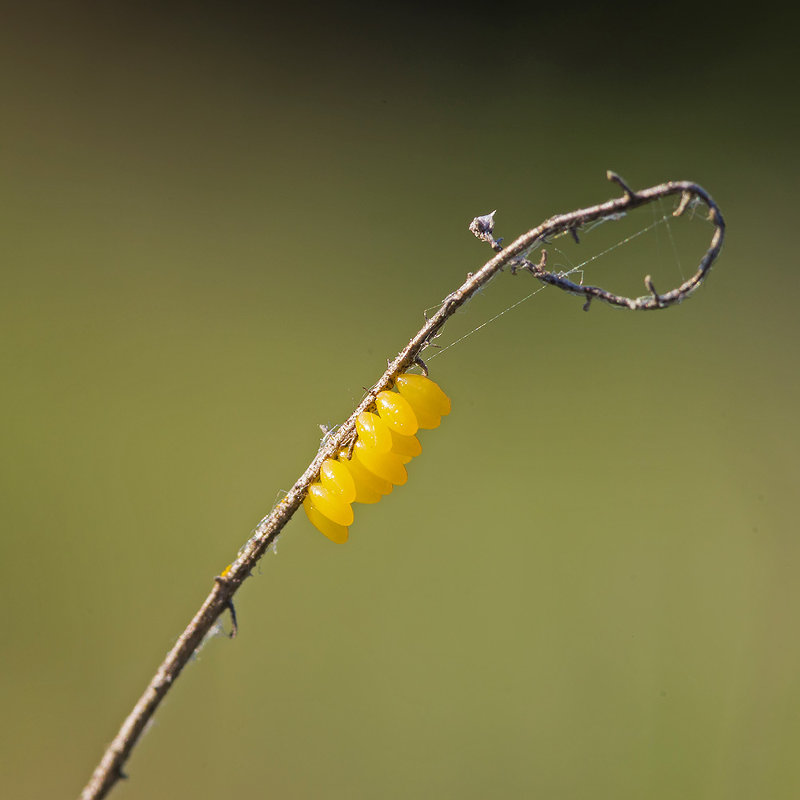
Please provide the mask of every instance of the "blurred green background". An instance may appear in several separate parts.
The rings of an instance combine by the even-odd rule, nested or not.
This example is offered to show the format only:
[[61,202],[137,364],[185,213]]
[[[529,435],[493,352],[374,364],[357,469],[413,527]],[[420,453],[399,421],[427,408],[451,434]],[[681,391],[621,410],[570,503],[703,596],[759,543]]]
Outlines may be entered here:
[[[727,245],[708,282],[691,300],[666,312],[636,315],[597,306],[584,315],[578,301],[549,288],[430,362],[432,375],[453,398],[454,411],[439,430],[426,433],[408,485],[378,505],[359,508],[348,545],[335,547],[298,515],[238,597],[240,637],[212,640],[185,672],[136,750],[113,797],[451,798],[794,798],[800,796],[797,489],[798,409],[796,223],[798,176],[795,19],[685,5],[562,11],[507,5],[449,16],[402,4],[360,14],[356,7],[300,8],[64,2],[6,6],[0,31],[2,343],[2,598],[0,781],[4,798],[74,797],[215,576],[316,453],[320,424],[340,422],[435,305],[490,255],[466,230],[471,217],[498,208],[497,234],[512,238],[549,216],[617,195],[604,170],[615,169],[637,188],[669,179],[694,179],[714,194],[729,222]],[[649,271],[664,290],[693,271],[710,228],[687,219],[688,238],[644,237],[587,267],[585,280],[639,292]],[[501,276],[445,328],[445,346],[533,290],[529,276]],[[612,224],[562,258],[590,257],[618,235]]]

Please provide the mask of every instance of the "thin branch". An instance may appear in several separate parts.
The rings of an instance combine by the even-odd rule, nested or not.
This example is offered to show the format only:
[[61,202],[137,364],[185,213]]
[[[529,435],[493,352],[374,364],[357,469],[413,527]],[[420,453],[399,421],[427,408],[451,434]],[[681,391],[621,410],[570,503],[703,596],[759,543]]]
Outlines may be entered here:
[[[81,800],[97,800],[105,796],[120,778],[124,777],[123,767],[158,706],[221,614],[227,610],[233,614],[232,598],[263,555],[301,504],[310,484],[317,479],[322,462],[354,439],[356,416],[372,406],[378,393],[391,387],[398,376],[416,363],[425,368],[420,356],[440,331],[449,317],[506,266],[513,272],[524,269],[541,281],[586,299],[584,309],[595,299],[614,305],[635,310],[661,309],[676,304],[691,294],[704,280],[721,249],[725,228],[721,212],[711,197],[702,187],[690,182],[667,182],[635,193],[616,173],[608,172],[607,177],[622,188],[623,196],[598,205],[555,216],[522,235],[505,248],[493,237],[494,213],[474,219],[470,227],[477,237],[490,244],[497,254],[475,273],[469,273],[464,283],[444,299],[439,309],[406,344],[348,419],[333,433],[326,437],[312,462],[287,494],[258,525],[232,565],[216,578],[211,592],[168,654],[106,751],[81,796]],[[649,276],[644,279],[649,295],[637,298],[622,297],[599,287],[576,284],[561,275],[546,270],[546,251],[537,264],[527,261],[527,254],[538,244],[559,233],[569,233],[576,238],[582,226],[595,221],[614,218],[630,210],[671,195],[680,195],[680,202],[673,214],[679,217],[692,201],[704,202],[715,229],[708,248],[702,257],[696,272],[679,286],[664,294],[657,293]]]

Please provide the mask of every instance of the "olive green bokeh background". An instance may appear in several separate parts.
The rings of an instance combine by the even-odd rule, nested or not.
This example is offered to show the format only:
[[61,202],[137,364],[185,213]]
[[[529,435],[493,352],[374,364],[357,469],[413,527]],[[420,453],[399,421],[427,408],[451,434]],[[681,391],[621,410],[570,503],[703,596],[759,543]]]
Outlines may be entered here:
[[[603,172],[612,167],[638,188],[672,178],[698,180],[726,213],[730,237],[709,281],[691,301],[663,313],[632,315],[597,306],[584,315],[577,300],[548,289],[432,362],[432,375],[453,398],[454,411],[439,430],[426,433],[408,485],[376,506],[360,507],[347,546],[333,546],[298,515],[239,595],[240,637],[213,640],[186,670],[136,751],[115,798],[317,797],[794,798],[800,793],[797,492],[798,408],[796,235],[798,168],[794,20],[726,18],[716,24],[692,8],[538,15],[512,6],[454,20],[402,6],[372,17],[341,8],[289,15],[190,4],[171,7],[61,3],[5,12],[0,40],[3,121],[0,134],[3,357],[2,472],[2,782],[4,797],[45,798],[75,795],[168,648],[251,529],[314,456],[321,424],[341,421],[431,308],[489,255],[465,229],[471,217],[498,207],[498,233],[511,238],[550,215],[613,197]],[[445,345],[532,290],[530,278],[502,276],[451,323],[440,341]],[[663,238],[652,242],[659,288],[692,271],[700,250],[679,244],[680,266]],[[652,266],[621,249],[586,280],[637,285]]]

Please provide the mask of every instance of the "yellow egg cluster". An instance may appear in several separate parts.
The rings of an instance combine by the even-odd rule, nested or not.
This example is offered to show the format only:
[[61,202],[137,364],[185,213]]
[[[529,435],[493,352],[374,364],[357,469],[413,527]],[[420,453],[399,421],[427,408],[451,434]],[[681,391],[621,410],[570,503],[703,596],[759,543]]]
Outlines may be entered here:
[[374,400],[377,413],[364,411],[356,419],[356,442],[348,459],[349,448],[341,449],[335,458],[326,458],[321,467],[319,481],[311,485],[303,505],[311,523],[332,541],[343,544],[348,538],[348,527],[353,521],[352,502],[375,503],[392,491],[393,485],[404,485],[407,480],[406,464],[423,450],[415,434],[419,430],[439,427],[442,416],[450,413],[451,401],[436,383],[421,375],[406,375],[398,376],[396,384],[397,391],[381,391]]

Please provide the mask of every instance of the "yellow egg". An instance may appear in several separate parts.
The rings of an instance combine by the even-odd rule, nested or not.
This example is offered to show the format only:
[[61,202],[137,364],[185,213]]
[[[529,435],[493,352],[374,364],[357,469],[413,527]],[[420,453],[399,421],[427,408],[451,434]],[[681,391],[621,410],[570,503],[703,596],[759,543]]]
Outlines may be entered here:
[[350,504],[329,489],[318,483],[312,483],[308,491],[308,496],[312,505],[323,515],[335,523],[342,526],[349,526],[353,521],[353,512]]
[[330,490],[341,498],[345,503],[352,503],[356,498],[356,489],[353,477],[347,467],[334,459],[328,458],[323,462],[320,472],[320,481],[322,485]]
[[396,383],[399,393],[406,399],[416,415],[421,428],[428,429],[438,427],[441,421],[441,416],[449,414],[451,409],[451,403],[448,397],[435,382],[421,375],[406,375],[398,376]]
[[345,543],[348,539],[349,534],[348,527],[337,524],[321,513],[314,505],[309,495],[303,500],[303,505],[310,522],[321,532],[331,540],[337,543]]
[[376,396],[376,404],[380,417],[391,430],[402,435],[411,436],[417,433],[419,425],[413,410],[407,400],[396,392],[382,391]]
[[363,412],[356,418],[356,428],[359,439],[363,441],[370,447],[380,452],[389,452],[392,448],[392,442],[390,429],[382,419],[378,415],[371,412]]
[[404,464],[409,462],[412,458],[417,456],[422,452],[422,448],[421,444],[416,436],[404,436],[391,431],[392,445],[391,452],[398,456]]
[[370,448],[363,442],[358,440],[354,449],[354,458],[367,470],[377,476],[396,485],[402,485],[406,483],[408,475],[399,457],[392,453],[382,453]]
[[379,477],[365,468],[358,460],[348,460],[346,456],[346,449],[342,449],[339,454],[339,461],[348,468],[354,480],[356,491],[356,502],[366,504],[377,503],[385,495],[391,493],[393,487],[390,482]]

